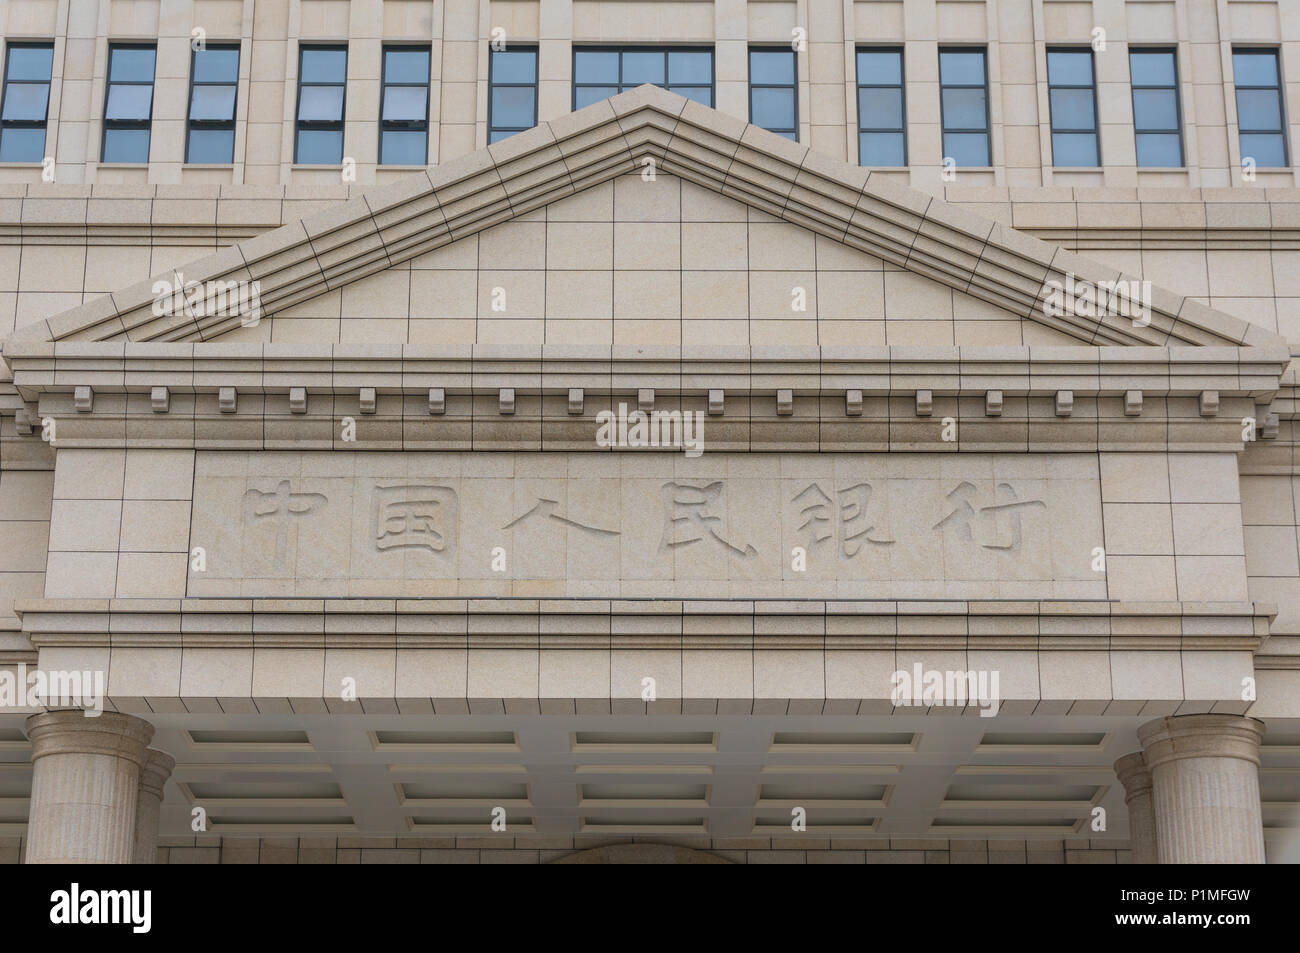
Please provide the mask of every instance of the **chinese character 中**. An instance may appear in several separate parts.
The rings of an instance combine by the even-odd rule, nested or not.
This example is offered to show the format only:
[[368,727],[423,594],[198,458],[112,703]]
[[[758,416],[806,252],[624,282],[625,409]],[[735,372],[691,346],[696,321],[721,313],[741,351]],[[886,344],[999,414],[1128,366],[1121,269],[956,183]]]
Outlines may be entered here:
[[274,491],[265,492],[249,488],[243,496],[243,511],[245,522],[254,522],[269,519],[274,521],[276,532],[276,554],[278,563],[283,565],[286,559],[288,530],[294,519],[313,512],[315,508],[328,502],[327,496],[317,493],[296,493],[290,491],[290,480],[281,480]]

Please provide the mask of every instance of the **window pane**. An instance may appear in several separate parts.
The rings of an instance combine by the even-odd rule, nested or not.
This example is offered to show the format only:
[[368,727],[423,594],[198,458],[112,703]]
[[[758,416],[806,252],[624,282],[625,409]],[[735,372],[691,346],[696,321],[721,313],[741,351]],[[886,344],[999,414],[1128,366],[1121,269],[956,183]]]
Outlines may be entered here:
[[153,90],[152,85],[113,85],[109,87],[106,114],[106,120],[149,120],[150,110]]
[[794,88],[786,88],[754,88],[751,92],[751,122],[767,129],[793,129],[795,107]]
[[427,116],[427,86],[409,86],[407,87],[386,87],[383,94],[383,110],[382,119],[389,121],[424,121]]
[[712,54],[705,51],[670,51],[668,55],[668,82],[673,85],[691,85],[696,86],[709,85],[713,82],[712,69]]
[[302,49],[301,83],[342,83],[346,77],[346,50]]
[[7,121],[13,120],[24,121],[42,121],[46,120],[49,94],[49,86],[43,83],[39,84],[9,84],[5,91],[2,118]]
[[386,130],[381,133],[382,141],[381,150],[382,163],[386,165],[426,165],[426,135],[425,131],[399,130]]
[[209,82],[228,83],[237,83],[239,49],[209,49],[196,51],[194,57],[194,82],[199,83]]
[[233,161],[234,130],[190,129],[186,161],[187,163],[228,164]]
[[1145,130],[1162,130],[1177,131],[1179,127],[1175,90],[1147,89],[1135,89],[1133,93],[1135,120],[1135,127]]
[[112,48],[109,77],[109,82],[152,82],[154,77],[154,61],[155,51],[151,49],[134,49]]
[[903,123],[902,90],[895,88],[859,88],[859,127],[865,129],[881,128],[890,129],[902,128]]
[[794,84],[795,57],[793,51],[767,51],[750,51],[750,83],[769,84]]
[[1130,65],[1131,81],[1134,86],[1173,86],[1175,82],[1174,58],[1172,53],[1164,52],[1138,52],[1130,54]]
[[301,164],[340,164],[342,157],[342,130],[299,129],[297,136],[297,162]]
[[619,78],[619,54],[615,51],[580,51],[575,54],[575,83],[606,83],[617,85]]
[[537,77],[536,66],[536,51],[528,50],[524,51],[500,51],[492,53],[491,70],[492,83],[534,83]]
[[339,121],[342,117],[344,89],[340,86],[305,86],[300,89],[301,94],[298,119],[304,121]]
[[1139,133],[1136,137],[1138,165],[1142,167],[1162,167],[1177,168],[1182,166],[1180,136],[1176,133]]
[[530,128],[534,123],[535,90],[531,87],[500,87],[492,90],[491,119],[493,127],[515,127]]
[[0,162],[41,162],[44,158],[45,128],[9,128],[0,133]]
[[901,54],[891,51],[866,51],[858,53],[858,83],[863,84],[901,84]]
[[1093,93],[1091,89],[1054,89],[1050,91],[1051,123],[1053,129],[1075,129],[1090,130],[1094,129],[1095,117],[1093,102]]
[[1049,51],[1047,55],[1049,78],[1049,83],[1056,85],[1091,85],[1093,79],[1091,53],[1086,51]]
[[990,166],[988,150],[988,138],[986,133],[947,133],[943,134],[944,157],[953,159],[959,167],[972,168]]
[[1067,134],[1057,133],[1052,135],[1053,149],[1053,164],[1058,167],[1096,167],[1098,163],[1097,143],[1095,134]]
[[503,140],[515,134],[521,130],[494,130],[489,132],[488,140],[488,144],[492,144]]
[[103,161],[107,163],[148,163],[149,129],[126,129],[110,128],[105,130]]
[[1286,162],[1282,136],[1278,134],[1248,134],[1244,133],[1240,135],[1241,150],[1243,161],[1251,157],[1257,166],[1263,168],[1276,168],[1285,167]]
[[983,88],[942,89],[942,118],[945,129],[977,129],[982,130],[986,128],[986,94]]
[[12,80],[36,80],[48,82],[51,78],[52,56],[52,48],[11,47],[8,56],[8,78]]
[[390,49],[385,51],[385,63],[383,79],[385,83],[402,83],[425,84],[429,82],[429,52],[421,49]]
[[1261,52],[1234,52],[1233,57],[1234,84],[1238,86],[1278,86],[1277,60],[1272,50]]
[[626,86],[633,86],[646,83],[661,84],[665,83],[665,58],[662,52],[630,52],[623,54],[621,85]]
[[235,99],[236,90],[234,86],[195,86],[192,91],[193,95],[189,117],[193,120],[228,121],[234,119]]
[[864,166],[904,166],[904,142],[902,133],[861,133],[860,138],[860,164]]
[[579,109],[591,104],[614,96],[618,91],[617,87],[576,87],[575,92],[575,108]]
[[1278,93],[1272,90],[1237,89],[1236,96],[1239,129],[1248,130],[1277,130],[1281,128],[1281,113]]
[[677,94],[706,106],[712,106],[712,91],[711,87],[697,87],[669,86],[668,89]]
[[984,54],[978,51],[965,52],[951,51],[940,52],[941,83],[945,85],[977,85],[981,86],[985,85]]

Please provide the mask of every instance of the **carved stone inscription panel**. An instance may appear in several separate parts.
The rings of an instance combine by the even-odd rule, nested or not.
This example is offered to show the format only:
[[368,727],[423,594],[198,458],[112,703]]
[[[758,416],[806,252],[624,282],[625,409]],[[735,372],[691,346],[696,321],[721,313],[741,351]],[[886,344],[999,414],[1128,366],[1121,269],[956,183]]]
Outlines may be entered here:
[[693,460],[680,454],[212,452],[197,454],[190,546],[205,549],[206,568],[189,572],[187,592],[196,596],[440,596],[756,598],[1106,598],[1105,574],[1094,570],[1094,548],[1103,546],[1099,475],[1095,455],[706,454]]

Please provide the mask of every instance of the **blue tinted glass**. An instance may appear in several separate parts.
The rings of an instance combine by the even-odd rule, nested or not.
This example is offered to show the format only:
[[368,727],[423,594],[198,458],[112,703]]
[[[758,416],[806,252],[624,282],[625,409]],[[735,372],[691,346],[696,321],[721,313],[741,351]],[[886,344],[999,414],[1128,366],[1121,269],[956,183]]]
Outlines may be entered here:
[[210,48],[194,52],[194,83],[236,83],[238,78],[239,49],[234,48]]
[[528,128],[534,125],[535,100],[535,90],[531,87],[504,87],[492,89],[492,126],[499,127],[504,126]]
[[1275,54],[1271,51],[1259,52],[1234,52],[1233,57],[1234,84],[1238,86],[1278,86],[1278,74]]
[[302,59],[300,79],[305,83],[343,83],[346,78],[346,51],[305,48],[302,51]]
[[604,83],[616,85],[619,81],[619,53],[612,51],[580,51],[575,54],[575,83]]
[[1135,125],[1138,129],[1149,130],[1169,130],[1176,131],[1178,127],[1178,113],[1175,92],[1171,89],[1134,89],[1133,96]]
[[1140,133],[1136,135],[1137,155],[1137,164],[1141,167],[1156,167],[1177,168],[1182,166],[1180,136],[1176,133],[1162,133],[1156,134]]
[[985,89],[981,88],[942,89],[942,111],[944,129],[978,129],[982,130],[986,128],[987,109]]
[[48,47],[35,48],[31,47],[11,47],[8,56],[8,78],[12,80],[26,80],[49,81],[51,77],[52,55],[52,48]]
[[152,85],[114,85],[109,88],[105,117],[109,120],[146,120],[150,118],[150,110],[153,90]]
[[[496,51],[491,54],[491,78],[493,83],[535,83],[537,78],[536,61],[536,51],[525,50],[523,51]],[[579,54],[580,58],[585,54]]]
[[388,121],[424,121],[427,116],[427,86],[405,86],[403,87],[389,87],[384,90],[382,119]]
[[591,104],[614,96],[618,91],[617,87],[577,87],[574,92],[575,100],[575,108],[579,109]]
[[189,135],[186,162],[196,164],[230,164],[233,160],[234,130],[191,129]]
[[220,85],[194,86],[192,92],[192,99],[189,118],[193,120],[228,121],[234,118],[236,88],[232,86]]
[[1090,51],[1049,51],[1047,55],[1049,83],[1053,85],[1092,85],[1092,60]]
[[902,133],[861,133],[860,138],[860,165],[868,166],[900,167],[904,165],[904,139]]
[[668,86],[669,90],[683,97],[697,102],[703,105],[712,107],[712,91],[711,87],[702,87]]
[[153,49],[136,49],[112,48],[109,75],[109,82],[152,82],[154,77],[154,63],[155,53]]
[[384,83],[395,83],[427,84],[429,80],[429,51],[420,49],[389,49],[384,52]]
[[44,158],[45,128],[9,128],[0,132],[0,162],[41,162]]
[[793,51],[772,50],[750,51],[750,82],[758,84],[795,84],[795,55]]
[[5,89],[2,118],[7,121],[42,121],[46,120],[49,95],[49,85],[42,83],[12,84]]
[[1238,89],[1236,95],[1239,128],[1245,130],[1277,130],[1281,128],[1281,111],[1278,91],[1272,90]]
[[1096,135],[1092,133],[1080,134],[1065,134],[1057,133],[1052,135],[1053,149],[1053,164],[1058,167],[1095,167],[1099,166]]
[[298,119],[304,121],[338,121],[342,119],[344,90],[342,86],[317,86],[313,87],[301,87]]
[[984,54],[978,51],[946,51],[940,53],[940,83],[946,85],[985,85]]
[[783,88],[754,88],[751,92],[751,122],[766,129],[790,129],[794,128],[795,108],[795,94],[793,86]]
[[1253,159],[1257,167],[1265,168],[1279,168],[1287,166],[1282,136],[1278,134],[1250,134],[1242,133],[1240,137],[1242,160]]
[[859,127],[865,129],[888,129],[901,128],[903,124],[903,107],[902,90],[897,88],[863,88],[858,90],[859,106]]
[[1093,94],[1091,89],[1051,89],[1050,93],[1051,123],[1053,129],[1072,129],[1091,130],[1095,128],[1095,114],[1093,104]]
[[648,83],[661,85],[665,83],[665,55],[660,52],[629,52],[623,54],[621,83],[625,86],[634,86]]
[[712,83],[712,53],[704,51],[669,51],[668,56],[668,83],[677,86],[691,86],[708,85]]
[[381,149],[382,163],[386,165],[426,165],[426,135],[424,131],[402,130],[386,130],[381,133]]
[[339,164],[342,159],[342,130],[299,129],[297,137],[297,163],[302,164]]
[[988,138],[986,133],[947,133],[943,134],[944,157],[953,159],[958,166],[967,168],[986,167],[990,164],[988,150]]
[[858,84],[879,84],[883,85],[902,84],[901,54],[895,51],[862,51],[857,54]]
[[107,163],[147,163],[149,150],[149,129],[124,129],[110,128],[105,131],[103,161]]
[[1173,86],[1175,82],[1174,55],[1170,52],[1135,52],[1130,54],[1130,69],[1132,86]]

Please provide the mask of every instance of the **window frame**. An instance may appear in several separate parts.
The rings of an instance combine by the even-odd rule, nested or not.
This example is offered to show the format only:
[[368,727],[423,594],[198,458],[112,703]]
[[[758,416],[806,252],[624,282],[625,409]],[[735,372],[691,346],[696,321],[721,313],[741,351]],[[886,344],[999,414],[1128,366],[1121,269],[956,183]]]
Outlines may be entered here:
[[[150,161],[148,156],[152,148],[152,128],[153,108],[156,96],[157,70],[157,44],[137,41],[109,42],[105,86],[105,92],[102,117],[99,164],[108,165],[147,165]],[[148,84],[151,90],[150,95],[149,117],[145,120],[131,120],[109,119],[108,112],[111,90],[114,85],[129,85],[134,86],[147,85],[139,81],[114,81],[112,77],[113,52],[120,49],[149,50],[154,54],[153,74]],[[118,162],[105,159],[105,152],[110,130],[145,129],[149,134],[149,141],[145,162]]]
[[[614,96],[644,84],[628,85],[623,84],[623,55],[627,53],[662,53],[664,57],[664,68],[665,84],[659,87],[669,91],[668,53],[708,53],[710,57],[710,74],[709,85],[710,97],[709,108],[716,108],[717,95],[717,58],[715,46],[697,44],[612,44],[606,45],[598,44],[573,44],[571,52],[571,108],[577,112],[577,97],[579,88],[604,88],[613,85],[618,87]],[[619,77],[617,83],[578,83],[577,78],[577,56],[587,52],[611,52],[619,54]]]
[[[237,55],[234,83],[222,82],[196,81],[196,61],[200,50],[191,49],[190,78],[186,115],[186,131],[184,149],[184,165],[233,165],[238,112],[239,78],[239,69],[242,62],[242,43],[237,40],[227,41],[207,42],[203,51],[212,50],[234,50]],[[193,106],[195,85],[202,86],[233,86],[235,92],[231,120],[195,120],[190,117]],[[201,131],[231,131],[231,160],[225,163],[195,163],[190,160],[190,150],[191,134],[196,128]]]
[[[987,161],[983,166],[967,167],[976,170],[993,168],[990,77],[989,72],[989,51],[987,45],[975,44],[964,45],[958,44],[944,44],[938,46],[938,70],[939,86],[941,163],[949,156],[944,145],[944,137],[950,133],[957,135],[967,135],[980,132],[984,135]],[[984,94],[984,125],[982,129],[948,128],[945,116],[943,93],[945,89],[981,89]],[[943,53],[971,53],[976,51],[981,55],[983,67],[983,82],[979,86],[968,84],[944,84],[943,79]]]
[[[858,145],[858,165],[866,168],[895,169],[909,168],[910,153],[907,128],[908,124],[906,66],[905,45],[875,44],[855,45],[854,52],[854,75],[855,117]],[[860,91],[865,88],[900,89],[900,128],[863,127],[860,105],[861,100]],[[862,159],[862,137],[863,133],[883,133],[902,134],[903,164],[899,166],[864,166]],[[859,54],[865,52],[883,52],[896,53],[899,58],[899,80],[898,84],[863,83],[859,66]]]
[[[533,44],[509,45],[504,50],[492,50],[489,44],[489,67],[487,107],[487,145],[493,144],[493,133],[498,132],[508,132],[511,136],[538,126],[540,89],[540,50],[538,45]],[[492,105],[493,91],[498,88],[529,88],[533,90],[533,104],[532,123],[529,127],[495,126]],[[498,83],[494,78],[494,56],[496,52],[510,53],[531,52],[534,56],[534,71],[532,83],[502,82]]]
[[[424,52],[427,57],[427,71],[432,69],[432,45],[417,43],[384,42],[381,46],[381,70],[378,127],[377,166],[385,166],[383,155],[384,133],[392,131],[424,132],[424,162],[416,165],[427,167],[428,161],[431,96],[431,78],[427,72],[423,83],[395,82],[390,84],[387,80],[387,54],[391,51]],[[425,111],[423,120],[387,120],[383,119],[385,99],[390,86],[397,88],[423,88],[425,92]],[[399,167],[412,167],[411,163],[390,163],[389,165]]]
[[[42,120],[0,120],[0,140],[7,129],[41,129],[43,133],[42,155],[39,160],[21,162],[17,164],[42,164],[46,157],[45,146],[48,141],[49,111],[50,101],[52,97],[53,73],[54,41],[33,40],[35,41],[14,41],[6,44],[3,67],[3,73],[0,77],[4,87],[0,91],[0,117],[2,117],[4,105],[7,100],[10,85],[9,70],[11,51],[15,49],[49,49],[51,56],[50,76],[43,82],[47,89],[45,115]],[[40,85],[39,81],[27,80],[11,81],[20,85]]]
[[[1178,61],[1178,49],[1176,45],[1132,45],[1128,47],[1130,82],[1130,93],[1133,109],[1133,118],[1135,153],[1135,166],[1140,169],[1186,169],[1187,162],[1181,94],[1181,77]],[[1141,164],[1137,146],[1137,136],[1141,134],[1155,134],[1168,135],[1170,130],[1160,129],[1143,129],[1138,126],[1136,91],[1147,89],[1164,90],[1173,89],[1176,117],[1176,130],[1181,164],[1177,166],[1145,166]],[[1132,58],[1133,54],[1166,54],[1170,56],[1173,67],[1173,86],[1140,85],[1134,82],[1132,72]]]
[[[1101,148],[1099,104],[1095,51],[1089,46],[1055,44],[1046,46],[1044,59],[1049,111],[1048,130],[1052,148],[1052,168],[1066,170],[1091,170],[1105,168]],[[1056,125],[1056,117],[1052,107],[1052,92],[1056,89],[1089,89],[1092,95],[1093,129],[1071,127],[1058,129]],[[1091,166],[1060,165],[1056,162],[1055,149],[1055,138],[1057,134],[1067,135],[1090,134],[1094,137],[1096,164]],[[1091,82],[1087,85],[1053,83],[1051,78],[1050,57],[1052,53],[1086,53],[1089,58]]]
[[[791,89],[793,96],[793,126],[789,131],[793,136],[792,141],[798,143],[800,134],[799,99],[799,60],[798,53],[790,44],[778,45],[757,43],[747,45],[747,82],[748,88],[749,122],[754,125],[753,93],[755,89]],[[793,66],[791,83],[755,83],[753,77],[753,63],[752,56],[753,52],[788,53],[791,57]],[[758,127],[787,138],[787,130],[773,130],[763,126]]]
[[1277,79],[1277,86],[1240,85],[1237,81],[1235,62],[1233,64],[1233,99],[1237,122],[1239,159],[1243,162],[1246,156],[1241,154],[1241,138],[1243,131],[1240,121],[1240,112],[1237,106],[1237,91],[1241,89],[1254,90],[1274,90],[1278,95],[1279,118],[1280,128],[1276,130],[1245,130],[1246,135],[1277,135],[1281,141],[1283,166],[1255,166],[1259,168],[1274,170],[1291,168],[1293,159],[1289,138],[1284,79],[1282,73],[1282,52],[1280,46],[1230,45],[1230,57],[1234,59],[1238,53],[1257,55],[1269,54],[1273,57]]
[[[345,134],[347,99],[347,71],[350,58],[347,43],[300,43],[298,49],[297,94],[295,100],[293,140],[293,165],[305,165],[327,167],[341,165],[345,143],[340,138],[340,161],[335,163],[302,162],[299,155],[300,133],[304,130],[333,130],[337,127],[341,137]],[[302,92],[305,86],[342,86],[343,93],[341,102],[339,119],[327,121],[300,119]],[[340,51],[344,53],[344,71],[341,83],[322,83],[318,82],[304,83],[303,76],[303,56],[306,51]]]

